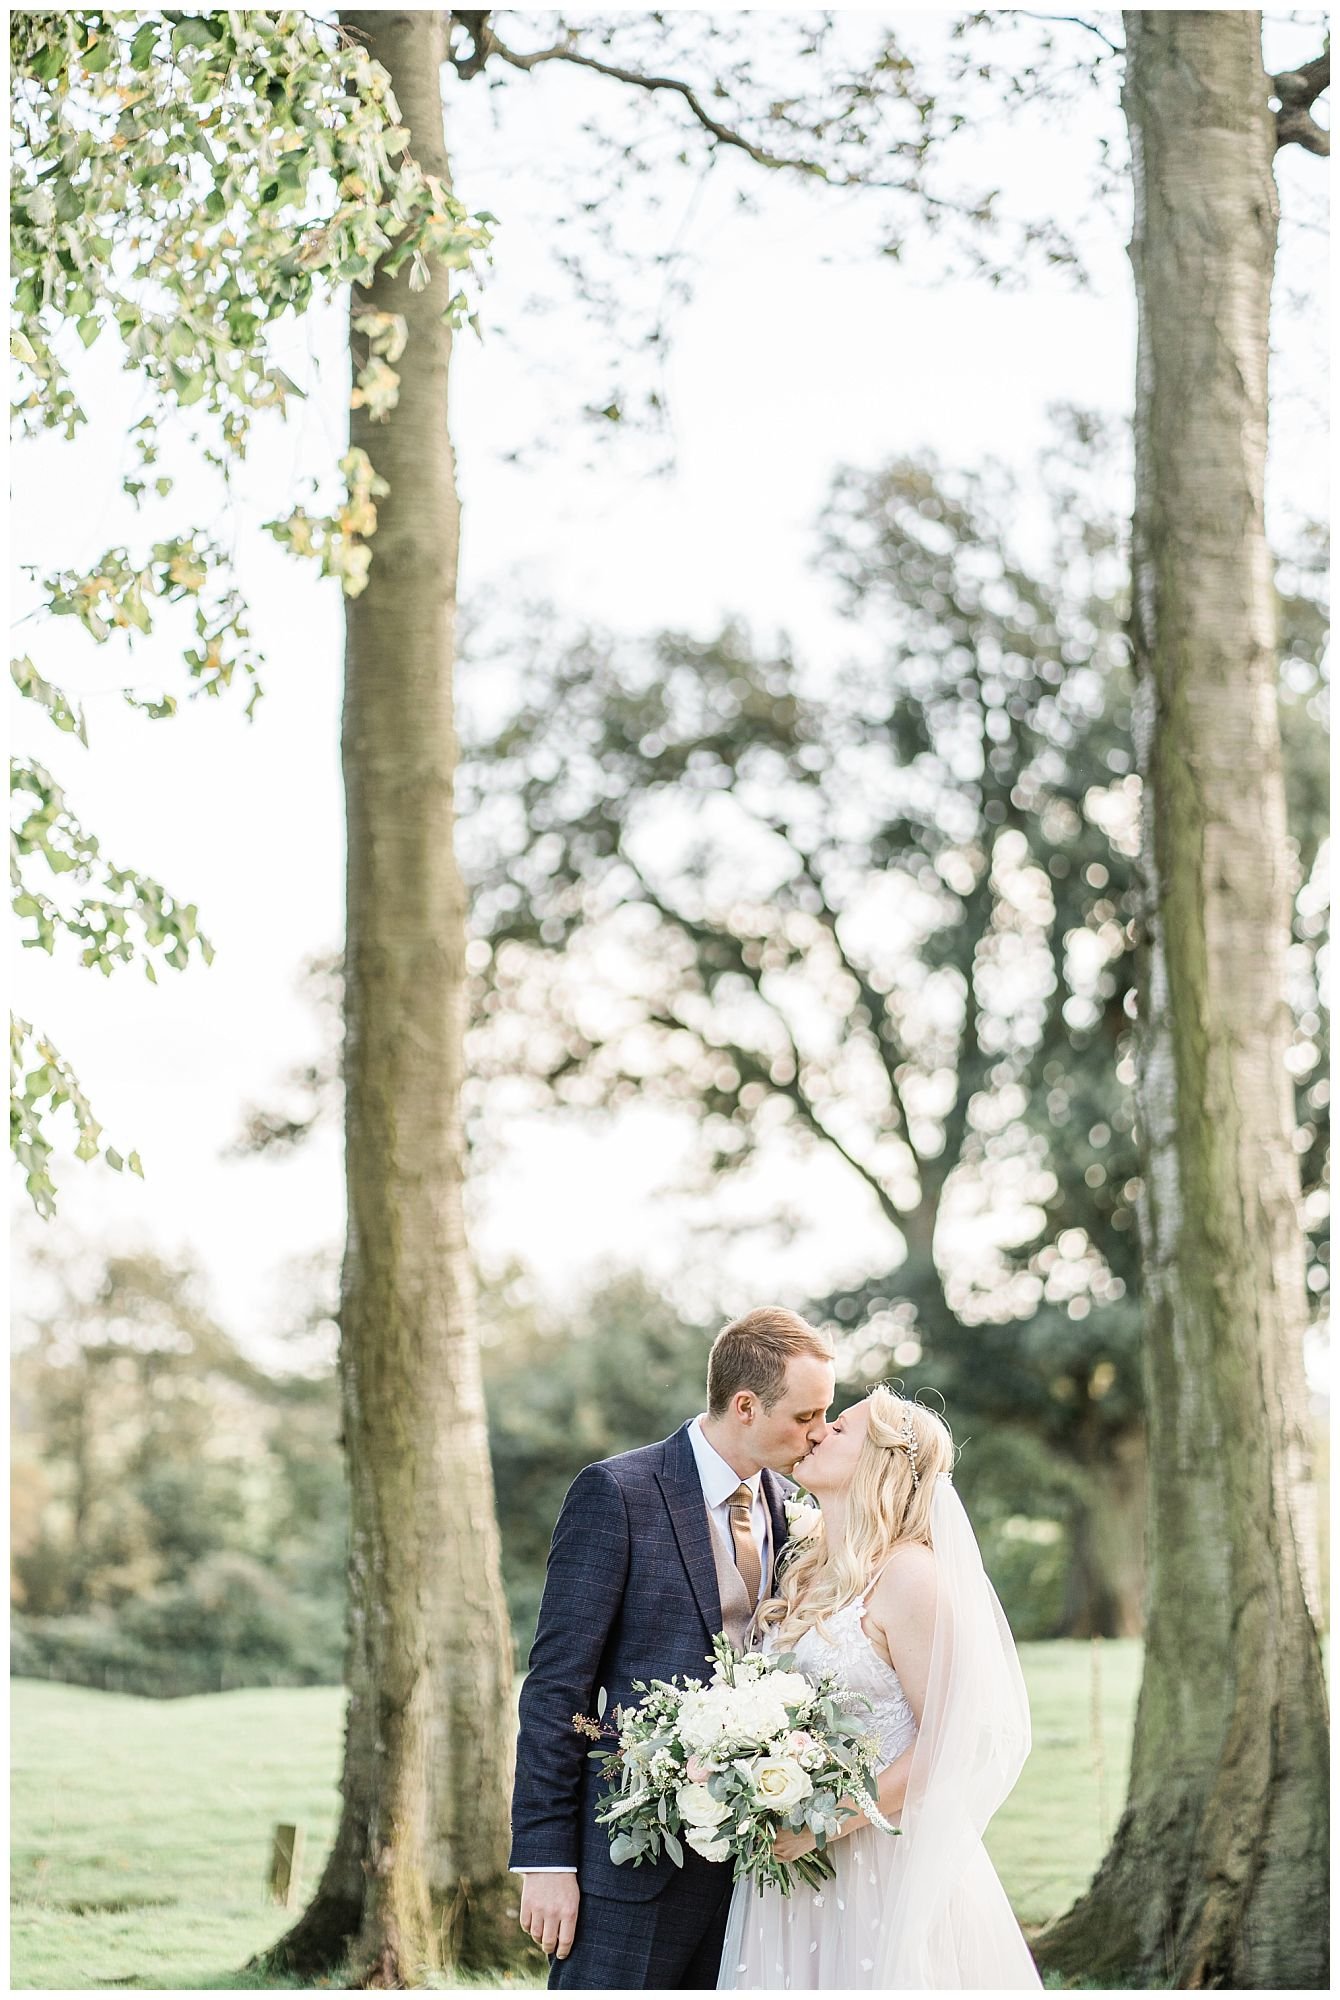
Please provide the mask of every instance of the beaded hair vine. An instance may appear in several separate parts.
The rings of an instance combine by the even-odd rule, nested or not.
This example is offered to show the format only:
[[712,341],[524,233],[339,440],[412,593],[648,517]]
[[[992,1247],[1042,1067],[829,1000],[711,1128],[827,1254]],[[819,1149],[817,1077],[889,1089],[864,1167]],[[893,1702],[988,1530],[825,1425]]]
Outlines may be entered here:
[[915,1430],[910,1415],[905,1414],[896,1439],[897,1443],[908,1455],[914,1492],[919,1488],[920,1478],[918,1464],[918,1443]]

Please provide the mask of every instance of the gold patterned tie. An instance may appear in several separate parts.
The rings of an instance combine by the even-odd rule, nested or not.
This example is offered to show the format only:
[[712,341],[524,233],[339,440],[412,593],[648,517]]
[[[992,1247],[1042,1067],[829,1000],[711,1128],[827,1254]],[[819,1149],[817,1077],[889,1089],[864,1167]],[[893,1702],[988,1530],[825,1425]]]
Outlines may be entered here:
[[730,1501],[730,1517],[736,1563],[740,1571],[751,1607],[757,1603],[762,1579],[760,1555],[752,1527],[753,1496],[747,1484],[741,1484]]

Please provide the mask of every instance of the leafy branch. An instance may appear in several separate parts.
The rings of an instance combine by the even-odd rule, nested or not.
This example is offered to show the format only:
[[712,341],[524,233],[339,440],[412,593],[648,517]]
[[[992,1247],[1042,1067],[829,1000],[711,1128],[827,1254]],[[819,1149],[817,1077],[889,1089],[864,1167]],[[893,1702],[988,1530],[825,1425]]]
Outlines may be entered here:
[[[298,10],[130,13],[26,8],[11,17],[11,222],[13,425],[21,439],[53,430],[72,440],[89,420],[75,389],[80,356],[100,340],[113,340],[149,389],[150,409],[131,431],[136,461],[120,488],[135,507],[169,501],[174,482],[156,469],[166,425],[181,424],[226,485],[260,415],[285,412],[301,391],[277,363],[271,342],[282,323],[339,288],[408,266],[411,287],[427,286],[434,266],[468,274],[490,231],[413,159],[387,72],[344,30]],[[109,864],[42,762],[23,757],[14,763],[11,879],[25,946],[51,952],[62,931],[103,974],[128,961],[185,968],[192,953],[211,959],[192,904],[177,900],[149,875]],[[193,698],[246,685],[248,718],[261,695],[260,666],[229,552],[203,526],[182,524],[138,555],[119,543],[87,566],[29,575],[40,596],[29,616],[73,618],[96,645],[154,637],[161,609],[187,606],[193,631],[181,654]],[[65,1104],[75,1113],[80,1159],[101,1155],[117,1166],[69,1064],[27,1024],[16,1021],[14,1144],[36,1206],[49,1215],[54,1199],[44,1121]],[[341,460],[343,492],[328,513],[295,505],[268,526],[291,552],[313,556],[350,596],[365,587],[382,481],[361,452]],[[384,416],[395,404],[404,330],[391,316],[369,316],[353,397]],[[25,657],[11,664],[13,687],[59,730],[89,744],[83,708]],[[154,719],[174,715],[178,699],[165,689],[148,698],[127,687],[123,699]],[[34,869],[91,890],[64,904]],[[447,307],[453,320],[468,316],[468,295],[458,289]]]

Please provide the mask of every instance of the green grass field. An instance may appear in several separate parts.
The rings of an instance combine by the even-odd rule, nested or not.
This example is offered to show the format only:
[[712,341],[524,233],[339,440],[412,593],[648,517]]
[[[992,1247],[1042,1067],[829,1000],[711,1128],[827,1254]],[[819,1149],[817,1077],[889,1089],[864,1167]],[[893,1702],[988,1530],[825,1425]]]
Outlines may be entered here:
[[[12,1807],[11,1985],[16,1988],[223,1988],[272,1982],[238,1977],[247,1960],[278,1937],[289,1920],[263,1894],[272,1826],[281,1821],[301,1824],[306,1842],[302,1889],[313,1886],[335,1821],[343,1696],[332,1689],[254,1690],[159,1703],[30,1680],[11,1683]],[[1021,1920],[1036,1924],[1064,1907],[1090,1878],[1122,1804],[1139,1666],[1136,1642],[1061,1642],[1020,1647],[1033,1707],[1034,1751],[1020,1785],[993,1825],[988,1844]],[[1099,1676],[1099,1731],[1094,1731],[1095,1666]]]

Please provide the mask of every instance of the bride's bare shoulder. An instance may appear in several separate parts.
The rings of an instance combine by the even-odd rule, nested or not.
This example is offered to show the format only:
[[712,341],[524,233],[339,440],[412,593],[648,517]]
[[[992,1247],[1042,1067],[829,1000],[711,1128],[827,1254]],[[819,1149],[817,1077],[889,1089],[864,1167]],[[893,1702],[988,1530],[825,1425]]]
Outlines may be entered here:
[[872,1606],[878,1611],[882,1610],[906,1612],[919,1605],[933,1606],[936,1587],[936,1561],[933,1551],[920,1542],[908,1542],[897,1547],[890,1556],[876,1583],[872,1596]]
[[927,1544],[917,1541],[907,1541],[896,1546],[890,1554],[884,1573],[908,1577],[919,1574],[933,1579],[935,1572],[936,1559],[932,1549]]

